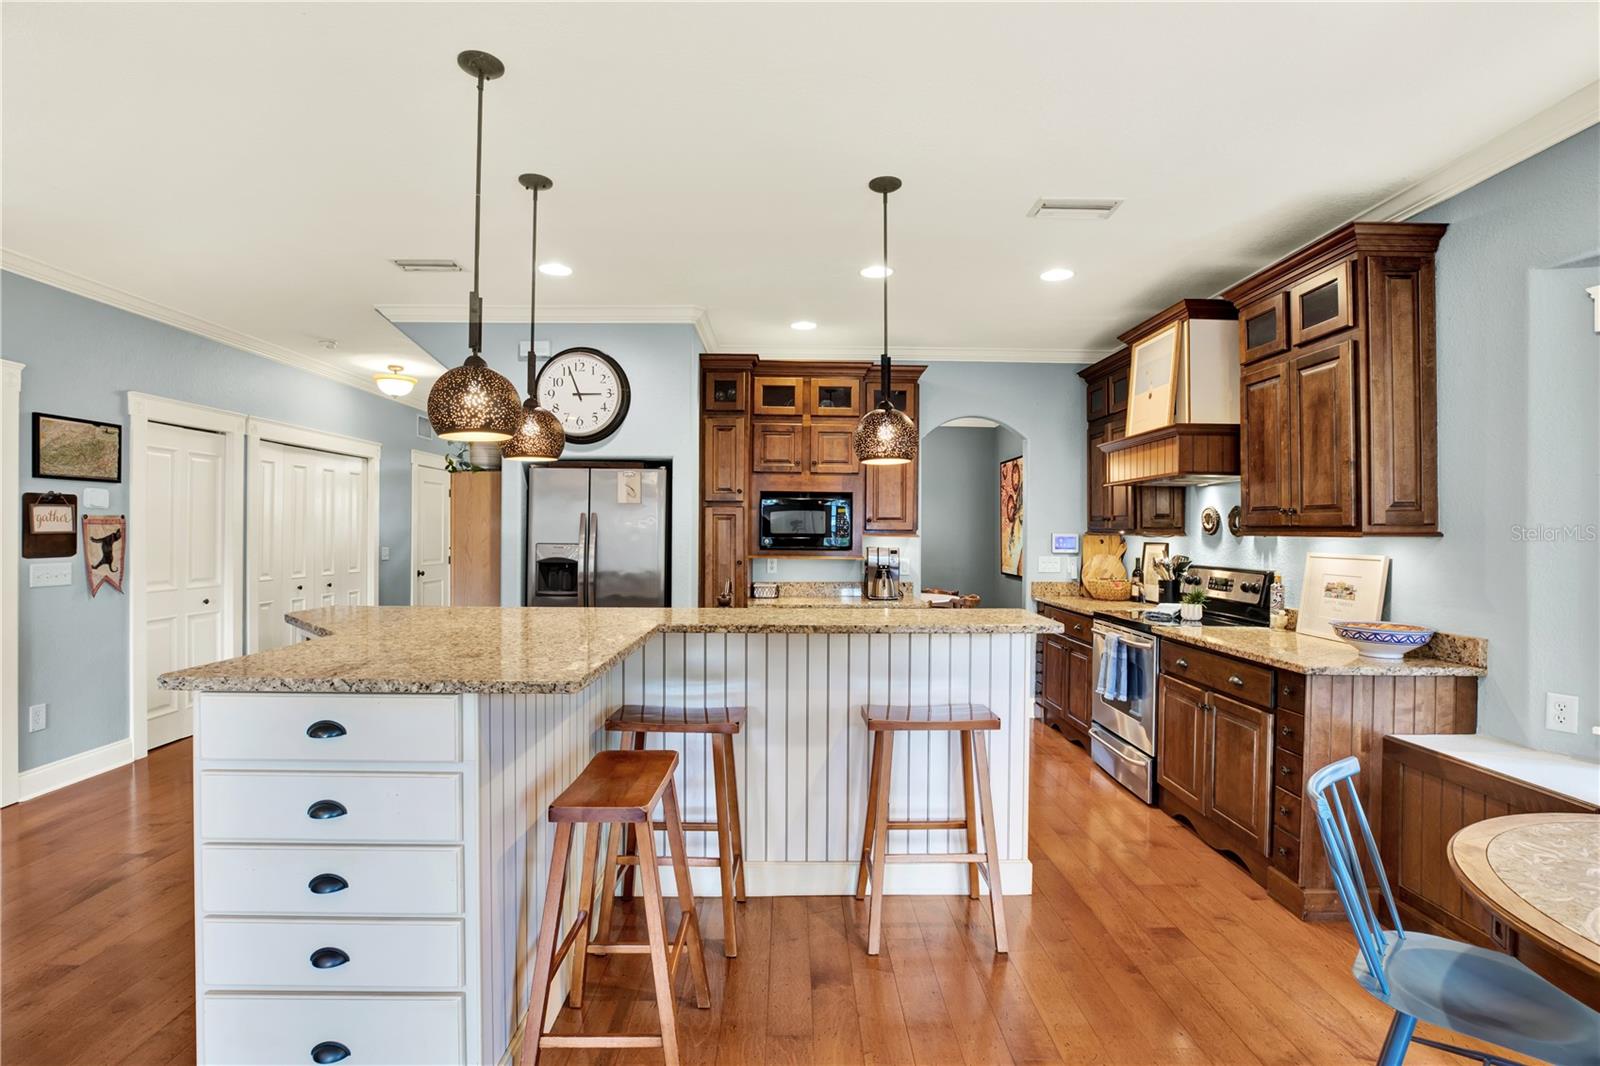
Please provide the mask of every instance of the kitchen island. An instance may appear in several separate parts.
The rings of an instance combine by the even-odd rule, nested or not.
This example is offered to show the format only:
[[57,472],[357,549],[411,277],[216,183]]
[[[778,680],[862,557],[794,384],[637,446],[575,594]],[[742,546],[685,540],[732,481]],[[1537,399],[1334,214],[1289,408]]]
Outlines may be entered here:
[[[623,702],[686,707],[742,705],[748,720],[736,743],[749,892],[756,896],[852,893],[865,804],[867,735],[858,709],[866,704],[984,703],[1003,718],[992,748],[995,817],[1007,893],[1032,890],[1026,846],[1034,638],[1061,625],[1022,610],[891,608],[596,609],[390,608],[323,608],[289,616],[315,640],[163,676],[162,686],[198,691],[195,749],[197,1017],[200,1062],[301,1062],[323,1040],[363,1049],[360,1061],[497,1063],[512,1044],[524,994],[515,980],[531,948],[528,915],[538,913],[553,835],[542,809],[605,743],[604,718]],[[961,813],[959,744],[927,734],[898,736],[891,810],[894,818],[952,818]],[[681,757],[678,781],[686,821],[709,816],[712,777],[704,738],[665,737]],[[888,892],[963,892],[965,870],[950,864],[905,863],[889,868]],[[965,852],[960,831],[891,831],[889,851]],[[688,834],[690,855],[715,853],[710,833]],[[700,868],[697,894],[719,895],[714,869]]]

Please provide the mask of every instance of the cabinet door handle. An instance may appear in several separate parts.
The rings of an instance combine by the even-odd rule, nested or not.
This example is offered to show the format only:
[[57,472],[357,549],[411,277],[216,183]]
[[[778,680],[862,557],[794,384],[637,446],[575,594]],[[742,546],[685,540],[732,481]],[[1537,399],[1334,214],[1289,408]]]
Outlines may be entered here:
[[340,1062],[350,1057],[351,1052],[347,1046],[337,1041],[325,1041],[319,1043],[312,1048],[310,1053],[312,1062],[324,1066]]
[[1082,624],[1075,624],[1073,627],[1074,632],[1082,632]]
[[1292,727],[1286,725],[1280,728],[1280,735],[1286,738],[1294,736],[1294,731]]
[[324,799],[316,801],[309,805],[306,812],[308,817],[314,820],[327,820],[345,816],[348,812],[347,808],[337,801]]
[[1280,775],[1286,777],[1291,776],[1291,769],[1286,765],[1280,765],[1279,769]]
[[1279,846],[1276,850],[1278,855],[1283,857],[1287,857],[1289,853],[1287,848],[1283,846]]
[[307,886],[311,893],[321,895],[331,894],[346,890],[349,886],[348,881],[339,875],[331,873],[322,873],[311,878]]
[[320,969],[331,969],[344,965],[350,961],[350,956],[344,950],[334,947],[322,947],[312,952],[308,959],[314,967]]
[[341,723],[331,720],[318,720],[306,728],[306,734],[309,738],[321,740],[341,737],[347,735],[347,730]]
[[1284,805],[1279,807],[1279,813],[1287,818],[1292,812],[1288,806]]
[[1228,679],[1229,683],[1238,687],[1244,687],[1245,682],[1238,675],[1230,675]]
[[1175,659],[1175,665],[1181,668],[1187,669],[1190,666],[1186,659],[1182,658]]

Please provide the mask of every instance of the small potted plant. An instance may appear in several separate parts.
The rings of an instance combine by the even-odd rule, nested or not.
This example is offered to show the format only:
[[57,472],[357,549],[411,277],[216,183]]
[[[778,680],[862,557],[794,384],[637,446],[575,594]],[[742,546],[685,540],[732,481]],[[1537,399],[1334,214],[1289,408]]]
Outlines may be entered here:
[[1200,622],[1203,618],[1207,593],[1205,589],[1196,587],[1189,590],[1183,594],[1180,609],[1181,618],[1188,622]]

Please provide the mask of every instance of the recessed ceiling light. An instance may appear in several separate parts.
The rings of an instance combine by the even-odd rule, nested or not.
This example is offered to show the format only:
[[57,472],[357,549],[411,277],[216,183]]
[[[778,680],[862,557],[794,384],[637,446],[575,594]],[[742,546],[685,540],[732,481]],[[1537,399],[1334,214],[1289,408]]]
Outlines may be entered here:
[[1071,279],[1074,275],[1073,270],[1066,268],[1058,267],[1049,269],[1041,273],[1040,279],[1047,282],[1058,282]]
[[875,264],[861,269],[860,274],[862,277],[872,279],[882,279],[891,276],[894,272],[891,268],[881,264]]
[[799,320],[791,323],[789,328],[800,331],[809,331],[814,330],[818,327],[815,322],[807,320]]
[[570,276],[573,272],[571,267],[559,262],[553,261],[540,264],[539,269],[540,273],[548,276],[563,277]]

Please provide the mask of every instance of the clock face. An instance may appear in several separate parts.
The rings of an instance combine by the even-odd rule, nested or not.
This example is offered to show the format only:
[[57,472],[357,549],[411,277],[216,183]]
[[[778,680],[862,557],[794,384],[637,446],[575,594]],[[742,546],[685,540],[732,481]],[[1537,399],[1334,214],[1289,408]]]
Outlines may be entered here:
[[535,387],[538,403],[559,418],[568,441],[575,443],[591,443],[608,437],[620,427],[628,411],[630,392],[626,375],[612,357],[595,349],[578,347],[564,350],[550,358],[539,372]]

